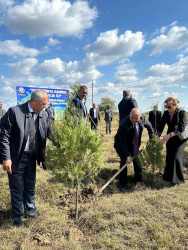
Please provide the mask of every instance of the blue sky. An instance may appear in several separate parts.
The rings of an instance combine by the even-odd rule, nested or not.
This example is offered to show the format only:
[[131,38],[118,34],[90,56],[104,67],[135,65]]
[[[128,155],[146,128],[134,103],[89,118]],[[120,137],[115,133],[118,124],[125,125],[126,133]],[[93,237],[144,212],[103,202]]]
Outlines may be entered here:
[[77,82],[88,86],[89,92],[87,103],[89,109],[91,105],[91,82],[94,81],[94,101],[99,104],[102,96],[108,96],[114,99],[117,106],[122,97],[122,91],[127,88],[131,90],[133,96],[137,101],[140,108],[143,112],[148,111],[152,105],[158,103],[161,110],[163,101],[169,96],[174,96],[179,99],[181,107],[188,111],[188,103],[187,99],[188,89],[188,0],[179,1],[171,0],[97,0],[83,1],[45,0],[26,0],[22,1],[6,0],[0,0],[0,99],[4,104],[5,110],[16,104],[16,86],[27,86],[69,89],[70,84]]

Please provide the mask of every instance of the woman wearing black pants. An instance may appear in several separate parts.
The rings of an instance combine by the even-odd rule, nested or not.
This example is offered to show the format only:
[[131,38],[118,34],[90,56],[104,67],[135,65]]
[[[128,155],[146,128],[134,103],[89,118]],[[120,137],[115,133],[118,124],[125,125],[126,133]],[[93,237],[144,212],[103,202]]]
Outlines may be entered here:
[[179,101],[175,98],[174,97],[170,97],[165,100],[164,105],[167,110],[164,113],[161,119],[160,125],[158,131],[158,135],[160,136],[161,135],[166,124],[167,124],[168,128],[167,133],[162,139],[162,143],[166,143],[166,165],[164,171],[163,180],[171,182],[172,185],[178,185],[184,182],[183,169],[183,157],[186,140],[180,140],[178,136],[180,133],[184,131],[186,124],[186,114],[184,110],[179,110],[178,105]]

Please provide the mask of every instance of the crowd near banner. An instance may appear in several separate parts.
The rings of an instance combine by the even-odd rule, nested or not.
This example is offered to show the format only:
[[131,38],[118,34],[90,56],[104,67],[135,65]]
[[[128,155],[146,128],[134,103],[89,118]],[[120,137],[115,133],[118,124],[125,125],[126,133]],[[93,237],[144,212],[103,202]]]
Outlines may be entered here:
[[69,97],[69,90],[60,89],[42,88],[30,87],[16,86],[17,98],[17,102],[20,104],[22,104],[30,100],[31,94],[31,93],[37,89],[41,89],[45,91],[46,91],[49,96],[49,102],[47,106],[49,106],[50,102],[54,103],[53,104],[53,108],[55,109],[55,118],[57,119],[61,119],[62,115],[63,112],[67,105],[67,100]]

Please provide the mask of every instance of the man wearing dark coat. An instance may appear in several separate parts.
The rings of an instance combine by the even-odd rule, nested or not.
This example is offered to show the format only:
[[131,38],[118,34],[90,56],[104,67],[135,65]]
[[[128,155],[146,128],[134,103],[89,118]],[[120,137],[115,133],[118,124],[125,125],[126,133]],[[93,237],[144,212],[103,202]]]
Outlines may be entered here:
[[86,123],[87,121],[87,109],[85,104],[85,100],[88,93],[88,88],[86,86],[82,85],[83,86],[79,86],[81,87],[79,88],[77,96],[72,100],[72,102],[78,110],[81,110],[83,119],[84,119]]
[[118,105],[119,115],[119,121],[121,121],[124,117],[128,116],[133,108],[138,108],[138,106],[136,100],[133,98],[132,97],[130,90],[129,91],[128,89],[123,91],[123,97],[121,101]]
[[[127,163],[131,163],[132,161],[132,157],[138,153],[141,142],[141,139],[143,128],[146,127],[148,131],[149,137],[151,137],[153,133],[153,131],[152,127],[150,123],[141,112],[138,108],[135,108],[131,110],[130,115],[124,118],[120,123],[119,128],[115,137],[115,142],[114,146],[117,152],[120,157],[120,168]],[[139,158],[136,156],[133,161],[135,176],[135,181],[138,182],[142,183],[143,182],[142,175],[142,169],[140,163]],[[119,177],[120,185],[120,190],[123,192],[127,191],[126,190],[127,184],[127,167],[120,173]]]
[[0,128],[1,126],[0,135],[0,156],[4,170],[8,172],[9,184],[11,196],[12,212],[13,212],[14,224],[18,227],[22,225],[24,217],[37,217],[34,193],[35,195],[36,169],[36,163],[44,162],[44,153],[46,145],[46,141],[49,130],[48,118],[47,113],[43,110],[48,102],[48,96],[46,92],[42,90],[35,90],[31,95],[31,99],[29,102],[10,108],[1,120]]
[[157,132],[158,132],[159,127],[162,116],[162,112],[157,109],[154,109],[149,112],[149,117],[148,119],[149,121],[152,125],[153,129]]
[[93,103],[93,108],[90,109],[89,115],[90,115],[89,119],[91,123],[91,128],[92,130],[96,130],[98,125],[98,121],[100,121],[100,115],[99,110],[96,106],[96,103]]
[[48,119],[50,124],[55,120],[55,111],[53,107],[53,103],[51,102],[50,101],[50,106],[45,109],[45,111],[46,111],[48,115]]

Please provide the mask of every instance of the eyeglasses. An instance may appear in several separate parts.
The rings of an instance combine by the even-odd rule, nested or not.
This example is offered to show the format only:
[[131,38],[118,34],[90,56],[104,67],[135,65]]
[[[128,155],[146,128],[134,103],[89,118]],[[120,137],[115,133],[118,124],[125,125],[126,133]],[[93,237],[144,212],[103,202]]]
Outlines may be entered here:
[[45,104],[42,100],[41,102],[43,106],[46,105],[48,104],[46,102]]
[[170,109],[172,109],[172,106],[165,106],[165,108]]

